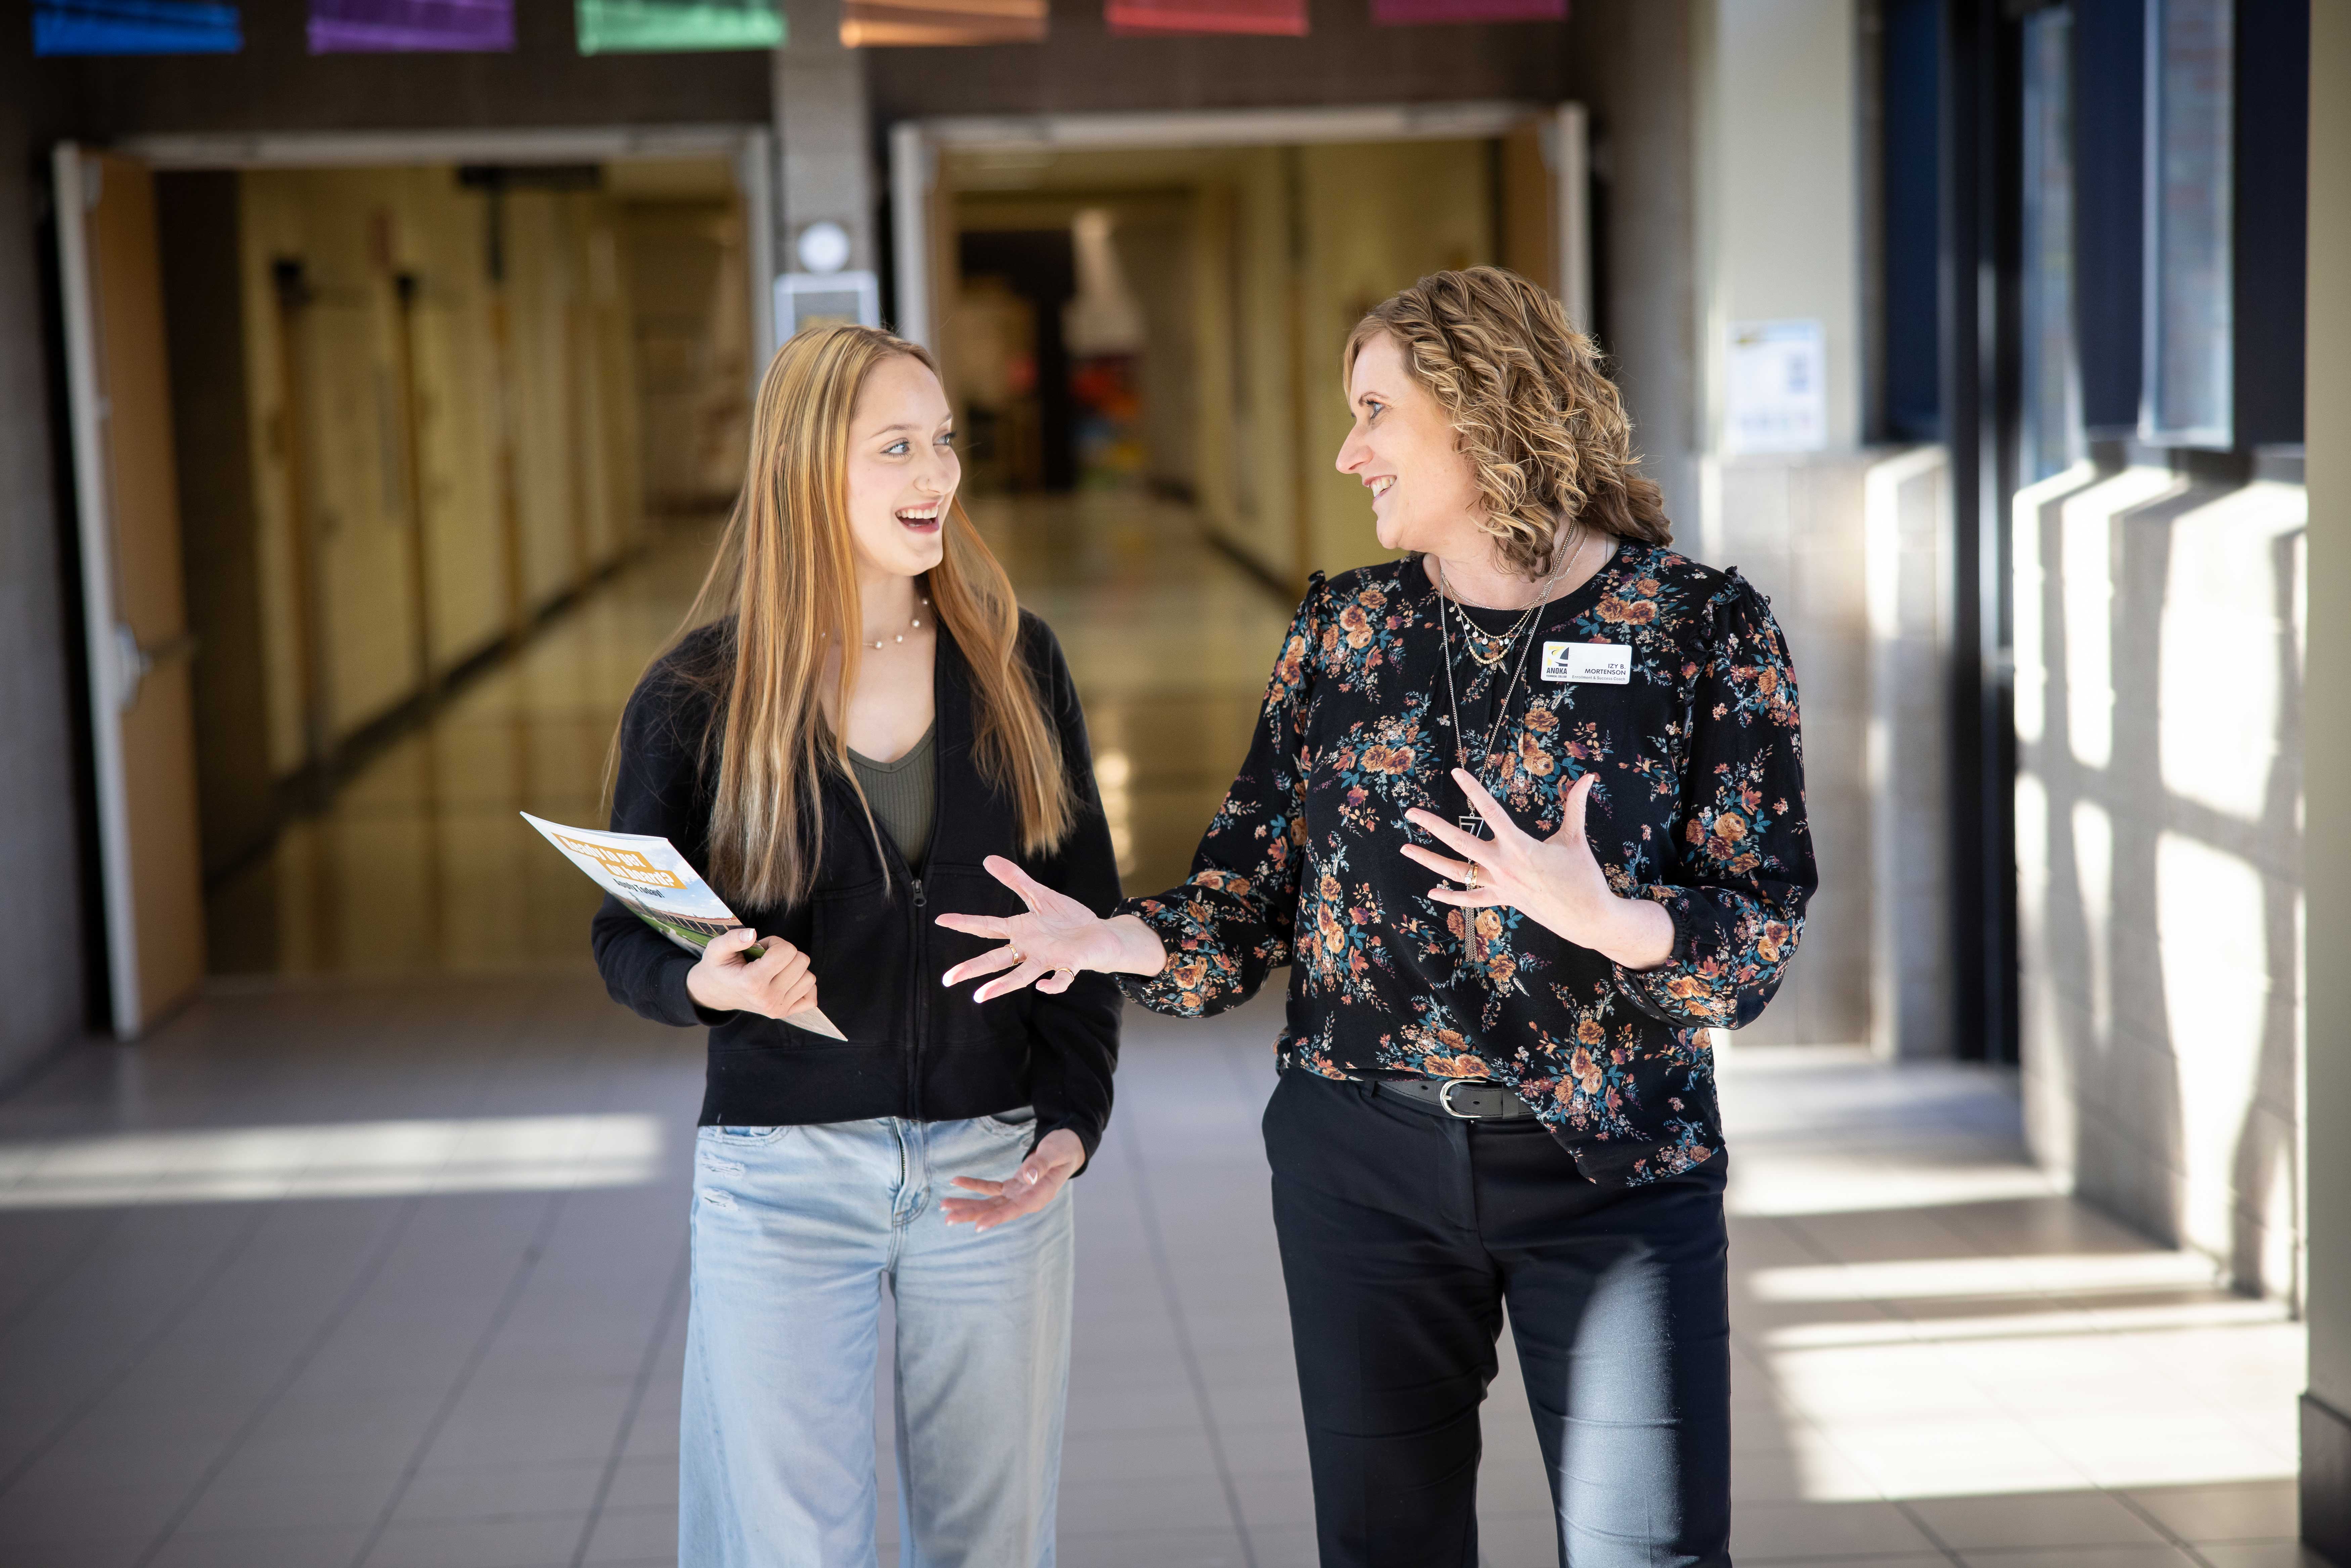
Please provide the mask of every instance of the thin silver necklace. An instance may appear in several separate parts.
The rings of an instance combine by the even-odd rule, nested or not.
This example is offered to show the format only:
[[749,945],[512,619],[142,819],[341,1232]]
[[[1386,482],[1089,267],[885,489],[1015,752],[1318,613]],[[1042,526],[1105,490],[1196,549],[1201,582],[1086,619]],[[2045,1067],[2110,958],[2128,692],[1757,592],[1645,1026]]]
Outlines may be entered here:
[[[1510,683],[1499,699],[1475,768],[1469,768],[1461,721],[1446,605],[1453,602],[1441,558],[1437,559],[1440,600],[1439,622],[1447,684],[1449,716],[1456,740],[1457,766],[1471,773],[1482,789],[1486,787],[1486,776],[1496,740],[1535,639],[1530,637],[1522,646]],[[1582,552],[1585,539],[1579,538],[1576,548],[1544,581],[1538,599],[1520,622],[1520,629],[1531,624],[1548,601],[1553,587]],[[1473,838],[1482,838],[1485,823],[1473,806],[1457,818],[1458,825]],[[1510,634],[1515,641],[1519,628]]]

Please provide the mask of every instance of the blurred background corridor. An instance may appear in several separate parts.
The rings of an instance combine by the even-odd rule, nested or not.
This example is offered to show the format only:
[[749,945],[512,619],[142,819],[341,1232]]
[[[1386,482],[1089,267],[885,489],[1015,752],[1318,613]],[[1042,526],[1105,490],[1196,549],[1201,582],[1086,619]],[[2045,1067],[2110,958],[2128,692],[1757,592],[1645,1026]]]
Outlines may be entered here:
[[[1367,307],[1432,269],[1496,263],[1551,287],[1609,353],[1681,549],[1770,593],[1802,681],[1809,803],[1823,878],[1792,980],[1759,1023],[1717,1040],[1730,1145],[1739,1561],[2017,1568],[2351,1567],[2351,15],[2345,0],[39,0],[0,27],[0,1563],[9,1568],[501,1568],[674,1563],[685,1218],[703,1043],[611,1006],[586,950],[595,893],[517,814],[598,827],[619,708],[689,603],[741,478],[756,376],[783,337],[827,319],[889,323],[941,358],[974,519],[1070,654],[1127,891],[1175,884],[1243,754],[1281,634],[1308,576],[1381,559],[1359,484],[1338,474],[1340,345]],[[1087,1176],[1060,1560],[1071,1568],[1283,1568],[1313,1561],[1310,1491],[1258,1129],[1280,1001],[1271,995],[1207,1024],[1129,1013],[1116,1119]],[[1499,1568],[1555,1562],[1548,1499],[1506,1333],[1480,1485],[1482,1559]]]

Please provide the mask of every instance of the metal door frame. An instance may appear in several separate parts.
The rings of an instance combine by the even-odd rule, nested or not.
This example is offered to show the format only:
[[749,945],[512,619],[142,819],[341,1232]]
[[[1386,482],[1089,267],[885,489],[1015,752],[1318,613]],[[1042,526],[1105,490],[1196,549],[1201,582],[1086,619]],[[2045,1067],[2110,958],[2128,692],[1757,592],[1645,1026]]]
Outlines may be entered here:
[[102,400],[99,386],[99,340],[85,216],[98,196],[99,181],[80,145],[68,141],[53,149],[52,159],[62,297],[69,426],[82,586],[82,605],[109,981],[110,1029],[118,1040],[135,1038],[142,1013],[120,720],[133,683],[123,644],[129,634],[120,618],[115,588],[116,566]]

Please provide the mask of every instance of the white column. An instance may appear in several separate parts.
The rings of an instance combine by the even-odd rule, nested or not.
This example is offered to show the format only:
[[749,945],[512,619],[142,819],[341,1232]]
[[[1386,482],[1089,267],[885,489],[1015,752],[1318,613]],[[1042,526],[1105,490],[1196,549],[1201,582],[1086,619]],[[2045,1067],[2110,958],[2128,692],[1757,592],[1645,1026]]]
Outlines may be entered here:
[[852,238],[849,270],[872,269],[876,263],[868,104],[862,52],[841,46],[841,0],[784,0],[789,31],[786,47],[774,55],[773,101],[778,156],[778,256],[779,267],[794,271],[797,237],[811,224],[826,221],[841,224]]
[[2351,1563],[2351,291],[2344,281],[2351,277],[2351,0],[2319,0],[2312,6],[2305,454],[2308,500],[2304,787],[2307,997],[2303,1146],[2306,1152],[2306,1312],[2309,1337],[2309,1390],[2303,1418],[2303,1515],[2305,1539],[2341,1562]]
[[[1868,757],[1874,721],[1867,591],[1869,460],[1861,451],[1860,125],[1855,0],[1690,0],[1696,261],[1693,359],[1698,387],[1697,527],[1677,530],[1681,548],[1714,567],[1735,567],[1771,600],[1802,685],[1809,811],[1822,887],[1808,909],[1802,956],[1766,1016],[1738,1037],[1744,1043],[1845,1043],[1873,1039],[1871,975],[1875,905]],[[1804,439],[1727,441],[1728,346],[1733,323],[1811,323],[1822,354],[1809,385],[1823,394]],[[1910,905],[1939,892],[1930,886],[1911,889]]]

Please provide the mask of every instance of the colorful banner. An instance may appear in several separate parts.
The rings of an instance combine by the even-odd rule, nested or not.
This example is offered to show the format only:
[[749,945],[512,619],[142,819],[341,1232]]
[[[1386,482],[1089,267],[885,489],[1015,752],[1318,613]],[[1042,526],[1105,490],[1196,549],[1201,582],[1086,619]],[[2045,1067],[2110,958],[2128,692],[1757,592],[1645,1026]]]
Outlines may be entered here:
[[1307,0],[1106,0],[1105,18],[1112,34],[1132,36],[1151,36],[1217,34],[1302,37],[1308,33]]
[[1523,22],[1562,22],[1567,18],[1568,0],[1371,0],[1372,21],[1380,26],[1408,26]]
[[840,39],[848,47],[933,47],[1041,41],[1047,34],[1048,0],[844,0]]
[[515,41],[513,0],[312,0],[308,45],[312,55],[348,52],[501,52],[513,50]]
[[195,3],[192,0],[35,0],[33,14],[34,53],[37,56],[66,56],[233,53],[242,50],[241,16],[235,5]]
[[778,0],[578,0],[576,16],[578,50],[582,54],[772,49],[786,43],[786,26]]

